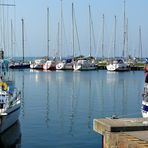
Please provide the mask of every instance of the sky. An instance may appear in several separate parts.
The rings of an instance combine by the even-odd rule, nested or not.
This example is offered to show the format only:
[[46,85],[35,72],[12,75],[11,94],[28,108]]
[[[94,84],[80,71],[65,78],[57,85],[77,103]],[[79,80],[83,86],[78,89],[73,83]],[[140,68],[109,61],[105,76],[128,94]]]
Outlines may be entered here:
[[[0,0],[0,3],[4,3],[15,4],[15,7],[5,7],[1,6],[1,11],[0,17],[3,17],[3,22],[7,23],[1,30],[5,29],[5,37],[3,37],[4,33],[2,33],[1,38],[6,38],[5,44],[5,48],[9,48],[8,54],[15,56],[22,56],[22,28],[21,19],[24,18],[24,25],[25,41],[24,39],[25,47],[25,56],[28,57],[47,56],[47,8],[49,8],[49,36],[50,40],[49,45],[49,56],[56,56],[56,52],[61,56],[68,56],[72,55],[72,15],[72,3],[74,3],[75,23],[77,26],[78,38],[76,33],[76,27],[74,27],[75,44],[75,55],[79,55],[81,54],[87,56],[90,54],[90,46],[89,5],[91,9],[91,16],[92,22],[91,29],[93,30],[91,34],[91,54],[94,56],[100,57],[103,55],[106,57],[110,57],[114,56],[113,54],[114,28],[115,21],[113,20],[115,15],[117,19],[116,24],[116,45],[115,56],[121,56],[123,49],[124,15],[124,0],[62,0],[63,16],[63,25],[59,27],[59,36],[58,33],[58,21],[61,25],[61,0]],[[128,38],[128,54],[134,56],[139,56],[139,26],[141,26],[142,54],[143,57],[148,56],[148,46],[147,42],[148,36],[148,22],[147,18],[148,10],[147,8],[148,4],[148,0],[126,0],[125,10],[128,34],[127,40]],[[10,25],[11,19],[13,26],[13,47],[11,44],[11,30]],[[102,54],[103,26],[103,13],[104,15],[104,45],[103,52]],[[79,37],[80,51],[79,50],[78,37]],[[4,47],[2,40],[1,46]],[[59,45],[58,42],[58,37],[59,39]],[[58,49],[58,44],[59,46],[59,52]],[[3,26],[2,22],[1,26]]]

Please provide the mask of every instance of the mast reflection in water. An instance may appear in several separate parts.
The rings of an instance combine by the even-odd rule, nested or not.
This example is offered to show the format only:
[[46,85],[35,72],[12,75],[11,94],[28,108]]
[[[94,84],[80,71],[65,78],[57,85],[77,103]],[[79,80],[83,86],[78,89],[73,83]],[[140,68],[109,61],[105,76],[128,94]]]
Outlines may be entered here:
[[104,70],[96,71],[77,72],[69,71],[31,71],[27,70],[21,71],[14,70],[16,83],[18,88],[22,88],[23,94],[23,100],[21,116],[20,116],[22,139],[21,146],[26,148],[31,147],[52,147],[63,148],[67,147],[74,148],[83,148],[81,147],[90,148],[101,147],[101,137],[93,131],[93,118],[99,118],[110,117],[114,114],[128,117],[129,114],[136,114],[129,117],[136,117],[140,116],[141,99],[141,93],[143,89],[143,80],[142,82],[144,76],[143,72],[138,72],[110,73]]

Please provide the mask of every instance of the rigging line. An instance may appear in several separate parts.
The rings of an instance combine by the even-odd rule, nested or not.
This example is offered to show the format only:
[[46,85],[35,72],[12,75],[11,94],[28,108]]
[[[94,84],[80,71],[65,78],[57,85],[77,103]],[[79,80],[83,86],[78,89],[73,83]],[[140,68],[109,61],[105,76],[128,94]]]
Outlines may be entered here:
[[[0,8],[0,47],[1,49],[3,45],[1,44],[3,44],[2,35],[3,30],[2,27],[3,27],[2,24],[2,10]],[[1,2],[1,0],[0,0],[0,4]]]
[[77,25],[76,21],[75,10],[74,13],[74,23],[76,31],[77,39],[78,44],[78,48],[81,55],[81,53],[80,42],[79,37]]
[[66,46],[67,48],[67,39],[65,26],[64,21],[64,16],[63,19],[63,24],[62,22],[63,26],[64,34]]
[[65,41],[67,44],[67,39],[66,34],[64,21],[63,12],[63,2],[62,4],[63,0],[61,0],[61,55],[62,57],[63,45],[63,33],[62,28],[64,31]]
[[91,20],[92,32],[94,44],[94,48],[96,49],[96,45],[95,36],[94,30],[92,17],[91,16]]
[[[100,49],[100,37],[98,36],[98,39],[97,40],[96,56],[100,56],[98,55],[99,54],[99,49]],[[98,28],[100,28],[98,27]],[[99,20],[99,19],[98,19]],[[98,22],[99,22],[99,21]]]
[[[6,42],[7,48],[6,46],[7,50],[7,55],[9,58],[10,54],[9,56],[10,52],[10,31],[9,26],[10,28],[9,19],[9,9],[7,6],[6,11],[7,18],[6,21],[6,28],[7,26],[6,32],[6,36],[7,34],[6,38]],[[7,1],[8,3],[8,0]]]
[[5,40],[5,11],[4,7],[2,7],[2,11],[3,17],[2,15],[3,22],[2,20],[3,24],[3,49],[5,52],[5,43],[6,45]]
[[[14,36],[13,45],[13,54],[15,53],[16,55],[16,7],[14,7],[14,13],[13,11],[14,15],[14,19],[13,17],[14,21],[14,25],[13,28],[14,26],[13,38]],[[16,3],[15,0],[14,1],[14,5]],[[13,56],[14,56],[15,55],[13,55]]]

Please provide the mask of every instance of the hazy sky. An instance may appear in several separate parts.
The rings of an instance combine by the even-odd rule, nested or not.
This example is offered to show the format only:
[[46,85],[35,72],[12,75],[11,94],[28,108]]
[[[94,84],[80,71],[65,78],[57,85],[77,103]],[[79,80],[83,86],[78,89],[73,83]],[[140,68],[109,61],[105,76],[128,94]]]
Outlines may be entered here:
[[[91,7],[91,15],[92,17],[95,41],[94,41],[92,36],[92,55],[98,56],[102,56],[101,43],[102,45],[102,16],[104,13],[104,57],[113,56],[114,25],[114,16],[116,15],[117,19],[116,52],[116,56],[121,56],[123,47],[123,20],[124,0],[63,0],[63,17],[64,27],[60,27],[63,31],[63,37],[62,35],[63,42],[59,46],[61,51],[61,47],[63,56],[72,55],[72,1],[74,4],[75,15],[80,44],[81,54],[85,55],[89,55],[89,50],[90,44],[89,40],[90,36],[89,31],[89,4]],[[47,7],[49,7],[50,15],[49,19],[50,21],[50,49],[49,54],[54,57],[58,47],[57,45],[58,35],[58,24],[61,20],[61,0],[4,0],[0,0],[1,3],[14,3],[15,1],[16,6],[12,12],[12,8],[9,8],[11,13],[16,12],[14,27],[15,29],[16,43],[15,56],[22,56],[21,37],[21,19],[24,18],[25,26],[25,56],[47,56]],[[142,31],[142,35],[143,55],[148,57],[148,46],[147,42],[148,38],[148,22],[147,18],[148,10],[148,0],[126,0],[126,21],[128,18],[128,44],[129,54],[133,55],[138,56],[139,44],[139,26],[141,26]],[[79,55],[78,44],[75,32],[75,51],[77,55]],[[14,16],[9,14],[9,19]]]

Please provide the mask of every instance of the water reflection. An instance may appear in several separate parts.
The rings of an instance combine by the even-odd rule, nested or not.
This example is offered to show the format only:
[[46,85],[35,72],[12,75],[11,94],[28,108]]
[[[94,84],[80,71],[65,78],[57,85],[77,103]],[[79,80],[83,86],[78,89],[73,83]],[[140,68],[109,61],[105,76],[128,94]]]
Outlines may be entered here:
[[18,120],[15,124],[3,133],[0,135],[0,148],[20,148],[21,146],[21,135],[20,124]]
[[49,77],[47,74],[46,76],[47,89],[47,93],[46,106],[46,115],[45,113],[46,117],[45,115],[45,121],[48,128],[49,126],[49,120],[50,122],[49,116],[50,110],[49,112],[50,106],[49,97],[50,91],[49,87],[50,89],[49,84]]
[[24,87],[25,84],[24,79],[24,69],[22,72],[22,87],[21,92],[22,104],[21,102],[22,106],[22,109],[21,107],[22,111],[22,116],[24,117],[25,116],[25,112],[24,108],[25,104],[24,97],[24,90],[25,92]]
[[[141,98],[139,95],[142,87],[143,90],[143,82],[141,82],[142,73],[134,73],[130,72],[120,73],[110,73],[106,71],[81,72],[63,71],[55,71],[51,72],[51,71],[46,72],[40,71],[36,72],[32,72],[28,71],[16,72],[16,81],[18,86],[22,87],[23,97],[22,111],[21,122],[22,126],[23,142],[28,144],[31,147],[36,147],[37,144],[42,145],[42,147],[59,147],[63,144],[63,147],[69,147],[68,143],[73,147],[77,147],[77,143],[84,144],[82,147],[89,147],[83,143],[88,143],[85,141],[92,141],[92,146],[93,148],[93,143],[98,142],[98,136],[95,138],[94,133],[92,129],[93,123],[93,118],[102,118],[110,116],[114,114],[119,115],[126,115],[140,111],[141,102],[139,98]],[[40,141],[44,141],[44,144],[40,143]]]
[[[129,104],[133,101],[131,100],[135,101],[133,102],[134,104],[136,100],[137,102],[136,108],[138,107],[139,101],[140,99],[140,95],[139,95],[141,91],[140,79],[137,79],[137,74],[133,72],[127,72],[123,73],[117,72],[107,72],[107,77],[106,82],[111,91],[110,92],[109,96],[113,99],[113,114],[119,115],[121,117],[128,117],[129,115],[129,110],[135,106],[131,106],[129,109]],[[132,99],[138,98],[139,98],[139,99],[134,100]],[[138,115],[138,112],[135,113]],[[139,111],[140,113],[140,109],[139,107]],[[133,113],[134,115],[134,110]]]
[[69,135],[74,136],[74,131],[73,130],[75,129],[73,129],[75,125],[75,122],[76,118],[75,120],[77,111],[78,100],[77,99],[78,95],[76,89],[76,79],[73,74],[71,85],[72,85],[71,89],[72,87],[70,98],[70,109],[69,118],[70,122],[69,131]]
[[92,86],[91,77],[88,81],[88,93],[89,91],[88,96],[88,124],[89,134],[91,131],[91,129],[92,125],[91,127],[92,120],[91,122],[92,117],[91,119],[92,115],[92,112],[93,108],[92,103],[93,105],[93,98],[92,94],[93,96],[92,90]]

